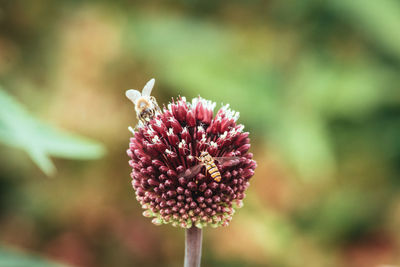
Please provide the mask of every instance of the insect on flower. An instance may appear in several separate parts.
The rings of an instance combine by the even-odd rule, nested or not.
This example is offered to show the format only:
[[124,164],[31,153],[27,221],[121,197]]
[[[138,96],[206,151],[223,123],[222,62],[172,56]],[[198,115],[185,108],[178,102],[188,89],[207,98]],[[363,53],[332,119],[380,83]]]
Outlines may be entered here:
[[183,172],[178,175],[179,177],[183,177],[187,179],[189,179],[195,176],[200,172],[202,167],[205,166],[208,173],[216,182],[220,182],[221,180],[221,174],[218,168],[215,163],[215,161],[218,161],[218,163],[223,164],[230,161],[230,165],[234,165],[240,162],[236,161],[240,158],[238,157],[213,157],[206,151],[202,151],[199,157],[195,157],[199,162],[198,164],[190,168]]
[[189,228],[193,226],[200,228],[207,226],[215,227],[228,225],[235,211],[242,206],[246,191],[250,184],[250,180],[257,165],[253,158],[253,154],[249,152],[250,146],[249,132],[244,132],[244,125],[238,123],[239,113],[231,109],[227,104],[214,111],[216,103],[199,97],[195,98],[189,103],[185,97],[180,97],[170,103],[152,119],[145,123],[141,123],[130,139],[129,147],[126,152],[130,158],[132,184],[138,201],[144,210],[143,215],[152,218],[152,222],[157,225],[170,223],[174,226]]
[[155,79],[153,78],[146,84],[142,90],[142,94],[138,90],[130,89],[126,91],[126,97],[134,103],[137,116],[138,120],[144,124],[149,123],[152,118],[157,114],[161,113],[161,110],[157,103],[156,98],[150,95],[154,85]]

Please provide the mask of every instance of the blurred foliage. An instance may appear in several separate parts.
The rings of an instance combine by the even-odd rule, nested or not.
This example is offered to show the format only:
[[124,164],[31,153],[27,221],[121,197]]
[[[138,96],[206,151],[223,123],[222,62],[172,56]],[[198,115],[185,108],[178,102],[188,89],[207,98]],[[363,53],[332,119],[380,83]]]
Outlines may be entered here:
[[[167,266],[181,265],[183,255],[183,231],[169,227],[156,228],[143,217],[130,186],[129,169],[125,153],[129,136],[126,126],[136,124],[133,107],[124,97],[124,89],[133,88],[140,89],[151,76],[157,79],[154,92],[159,104],[165,104],[178,94],[190,98],[200,95],[218,102],[228,103],[241,114],[240,120],[251,134],[254,155],[259,165],[243,207],[228,228],[205,230],[203,265],[208,266],[339,266],[360,267],[386,264],[399,265],[400,181],[400,40],[397,32],[400,27],[400,3],[396,0],[369,1],[321,0],[217,1],[180,0],[176,1],[90,1],[0,1],[0,83],[10,92],[0,91],[0,142],[25,150],[46,173],[54,168],[48,156],[67,158],[98,158],[104,151],[97,143],[57,130],[53,125],[98,139],[107,146],[109,154],[97,161],[84,162],[57,160],[58,178],[50,181],[31,177],[39,176],[16,150],[0,150],[0,238],[4,243],[24,248],[76,266],[159,266],[160,262]],[[21,107],[10,95],[15,96],[26,108]]]
[[[134,16],[128,24],[129,31],[124,35],[128,38],[126,44],[132,44],[135,55],[149,60],[159,76],[172,87],[183,88],[193,96],[197,94],[229,103],[234,107],[239,106],[244,110],[243,119],[253,129],[266,134],[267,141],[271,138],[280,143],[279,148],[292,162],[304,177],[320,176],[319,170],[323,170],[325,175],[329,175],[333,170],[335,162],[332,155],[331,140],[327,133],[326,122],[333,117],[356,119],[372,111],[383,102],[391,100],[395,89],[389,87],[397,76],[394,71],[378,63],[371,62],[366,58],[355,58],[350,61],[342,62],[329,55],[320,55],[311,50],[302,55],[295,55],[297,63],[294,67],[291,61],[263,52],[268,48],[285,57],[281,47],[272,47],[262,33],[262,29],[247,32],[240,29],[236,32],[229,28],[185,18],[170,16],[163,17],[159,15]],[[276,35],[275,45],[285,42],[285,38]],[[162,43],[162,49],[156,49]],[[316,164],[322,168],[314,168]]]
[[66,265],[57,264],[55,263],[47,262],[36,257],[29,256],[23,255],[19,253],[13,252],[11,252],[7,250],[0,249],[0,266],[5,267],[64,267],[62,266],[67,267]]
[[15,147],[25,150],[36,164],[48,175],[54,174],[55,168],[48,156],[50,155],[64,158],[77,159],[90,159],[97,158],[103,155],[104,149],[101,145],[92,141],[67,133],[61,131],[43,123],[37,120],[27,112],[13,99],[4,91],[0,90],[0,142]]
[[397,34],[393,34],[397,31],[400,24],[400,19],[399,15],[400,11],[400,3],[395,0],[386,0],[378,2],[372,2],[365,5],[363,1],[358,0],[354,1],[336,0],[330,0],[330,4],[338,15],[340,15],[349,20],[354,28],[361,31],[369,40],[377,45],[382,47],[383,52],[394,57],[397,62],[400,58],[400,49],[398,45],[400,42],[400,38]]

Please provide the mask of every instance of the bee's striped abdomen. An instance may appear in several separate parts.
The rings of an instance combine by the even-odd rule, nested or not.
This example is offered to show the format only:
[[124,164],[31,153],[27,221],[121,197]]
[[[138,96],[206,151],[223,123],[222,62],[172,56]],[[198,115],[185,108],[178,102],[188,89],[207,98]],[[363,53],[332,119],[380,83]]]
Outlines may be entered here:
[[220,182],[221,178],[221,175],[217,167],[214,162],[208,162],[206,165],[207,170],[210,175],[215,181]]

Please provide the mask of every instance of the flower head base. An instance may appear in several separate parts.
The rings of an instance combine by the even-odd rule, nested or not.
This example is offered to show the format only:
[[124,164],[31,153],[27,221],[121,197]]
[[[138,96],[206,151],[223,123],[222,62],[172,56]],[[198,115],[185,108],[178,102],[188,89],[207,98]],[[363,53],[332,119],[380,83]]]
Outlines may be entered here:
[[[189,103],[182,97],[170,104],[147,124],[140,124],[130,141],[127,153],[131,159],[129,163],[133,169],[131,174],[133,186],[136,192],[137,199],[145,210],[143,215],[147,217],[153,217],[153,223],[157,225],[167,223],[185,228],[189,228],[193,225],[200,228],[207,225],[215,227],[228,225],[236,208],[241,207],[245,192],[249,184],[249,179],[253,176],[256,163],[252,158],[253,154],[248,152],[250,146],[247,132],[243,132],[244,126],[236,123],[240,113],[231,110],[227,104],[219,110],[214,119],[213,112],[216,103],[197,97]],[[213,169],[199,160],[199,156],[207,154],[216,159],[214,163],[216,168]],[[220,173],[220,182],[213,178],[212,171]],[[217,158],[233,159],[225,162],[218,161]],[[197,172],[192,171],[190,176],[185,174],[197,168]]]

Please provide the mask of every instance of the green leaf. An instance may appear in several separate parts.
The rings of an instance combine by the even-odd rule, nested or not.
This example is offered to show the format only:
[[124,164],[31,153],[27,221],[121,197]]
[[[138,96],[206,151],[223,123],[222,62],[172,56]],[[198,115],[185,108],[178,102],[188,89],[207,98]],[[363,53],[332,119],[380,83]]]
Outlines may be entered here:
[[18,252],[12,251],[7,250],[9,249],[0,248],[0,266],[3,267],[67,267],[67,265],[57,263],[45,260],[37,256],[29,256]]
[[73,159],[95,159],[100,157],[105,153],[105,149],[100,143],[69,133],[63,131],[38,120],[30,114],[14,99],[4,91],[0,89],[0,141],[4,144],[25,150],[31,158],[44,173],[51,176],[55,171],[55,167],[49,157],[50,156]]
[[41,133],[37,140],[38,145],[47,151],[50,155],[64,158],[77,159],[95,159],[100,157],[105,153],[103,146],[96,142],[86,138],[70,133],[57,129],[48,125],[42,124],[37,124],[37,131]]

